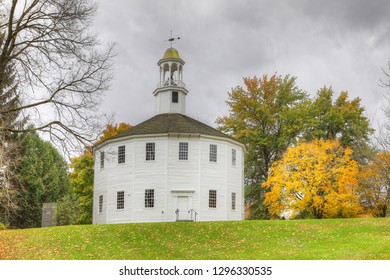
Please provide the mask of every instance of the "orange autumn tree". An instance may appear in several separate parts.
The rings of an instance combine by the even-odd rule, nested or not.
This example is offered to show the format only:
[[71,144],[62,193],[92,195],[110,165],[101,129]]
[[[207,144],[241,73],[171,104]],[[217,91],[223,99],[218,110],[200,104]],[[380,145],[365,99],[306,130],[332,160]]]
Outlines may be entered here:
[[131,128],[131,125],[127,123],[122,122],[118,124],[108,124],[100,137],[99,136],[98,143],[99,143],[105,140],[118,134],[119,133]]
[[298,217],[319,218],[355,217],[361,209],[356,192],[357,188],[358,163],[351,158],[352,150],[349,148],[343,148],[337,140],[316,140],[306,143],[301,143],[294,147],[290,147],[284,155],[282,159],[274,163],[271,169],[267,181],[263,183],[263,187],[270,189],[265,198],[265,204],[269,206],[269,210],[272,215],[280,217],[287,216],[293,218]]

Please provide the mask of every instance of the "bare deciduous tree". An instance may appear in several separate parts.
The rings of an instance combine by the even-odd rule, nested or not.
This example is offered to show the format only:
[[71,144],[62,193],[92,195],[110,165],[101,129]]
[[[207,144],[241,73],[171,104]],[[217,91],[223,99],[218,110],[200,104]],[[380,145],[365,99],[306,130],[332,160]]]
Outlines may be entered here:
[[[363,202],[363,205],[370,209],[374,216],[384,217],[388,215],[388,210],[390,207],[390,92],[389,90],[386,96],[387,102],[382,108],[387,118],[387,120],[379,126],[378,133],[375,140],[378,151],[379,150],[378,154],[374,157],[371,163],[364,168],[362,173],[364,178],[361,181],[361,190],[362,188],[361,198]],[[385,76],[385,79],[380,80],[382,87],[390,89],[390,60],[388,66],[389,70],[382,69]]]
[[[382,68],[382,71],[385,77],[385,79],[380,79],[380,86],[388,89],[388,92],[386,96],[385,97],[387,101],[387,104],[382,108],[388,120],[388,121],[385,125],[387,131],[390,131],[390,121],[389,123],[390,117],[390,61],[389,59],[388,66],[388,70],[386,70]],[[382,136],[381,140],[383,141],[384,140],[383,135]]]
[[12,217],[14,217],[18,207],[16,199],[17,191],[15,188],[15,181],[14,166],[18,163],[19,159],[19,151],[18,142],[12,141],[6,141],[6,140],[3,134],[0,134],[0,222],[8,224],[11,222]]
[[[12,133],[8,131],[0,131],[0,222],[7,224],[10,224],[15,216],[18,207],[16,201],[17,192],[16,185],[16,177],[14,173],[15,168],[19,161],[19,153],[20,147],[16,136]],[[15,82],[15,74],[11,63],[8,66],[3,68],[0,77],[0,111],[9,110],[20,106],[20,101]],[[0,114],[0,127],[11,127],[15,129],[21,129],[25,123],[25,120],[20,115],[18,110],[5,114]],[[0,41],[0,48],[3,42]]]
[[[69,149],[78,148],[80,144],[90,144],[96,134],[97,127],[102,120],[101,116],[97,116],[97,106],[101,100],[101,94],[108,89],[111,78],[111,64],[113,55],[113,49],[111,45],[101,49],[96,35],[91,33],[90,27],[97,7],[95,3],[85,0],[0,0],[0,78],[9,66],[13,69],[20,99],[19,106],[0,108],[0,117],[5,118],[9,115],[17,113],[23,117],[28,117],[36,129],[49,134],[53,141]],[[0,126],[0,132],[23,132],[32,128],[24,128],[9,126],[4,123]]]

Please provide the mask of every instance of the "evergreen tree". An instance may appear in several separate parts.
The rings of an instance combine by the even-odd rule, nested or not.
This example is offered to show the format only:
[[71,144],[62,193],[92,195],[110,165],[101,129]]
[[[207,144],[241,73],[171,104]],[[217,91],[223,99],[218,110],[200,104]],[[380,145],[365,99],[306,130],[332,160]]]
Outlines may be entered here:
[[16,227],[24,228],[31,227],[37,227],[41,226],[42,210],[42,203],[56,202],[68,192],[67,164],[55,148],[48,142],[42,140],[36,132],[30,132],[21,136],[21,142],[22,146],[21,153],[22,158],[20,163],[16,170],[19,188],[17,200],[18,204],[18,208],[16,220],[12,225]]
[[[15,198],[17,194],[16,186],[16,179],[13,171],[19,160],[19,144],[16,137],[12,131],[12,129],[20,129],[25,122],[25,119],[20,117],[18,112],[9,112],[9,109],[15,108],[20,105],[20,99],[17,90],[17,86],[15,82],[15,76],[12,64],[6,65],[8,66],[0,65],[0,223],[9,224],[14,216],[17,208],[17,203]],[[0,34],[0,49],[3,43],[2,34]]]
[[78,222],[80,218],[84,213],[81,212],[79,206],[78,201],[69,193],[62,198],[57,202],[57,205],[55,213],[55,218],[58,226],[67,225],[71,225],[78,224]]

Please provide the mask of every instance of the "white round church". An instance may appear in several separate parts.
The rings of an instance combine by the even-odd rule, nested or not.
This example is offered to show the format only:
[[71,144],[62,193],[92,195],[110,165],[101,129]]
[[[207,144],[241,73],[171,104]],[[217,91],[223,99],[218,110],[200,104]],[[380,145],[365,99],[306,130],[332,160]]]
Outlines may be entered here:
[[187,91],[183,82],[183,69],[184,63],[177,50],[171,47],[157,63],[160,70],[160,80],[154,93],[157,115],[99,144],[94,150],[95,161],[93,223],[163,222],[180,221],[203,221],[242,220],[244,216],[244,146],[239,142],[211,127],[185,115]]

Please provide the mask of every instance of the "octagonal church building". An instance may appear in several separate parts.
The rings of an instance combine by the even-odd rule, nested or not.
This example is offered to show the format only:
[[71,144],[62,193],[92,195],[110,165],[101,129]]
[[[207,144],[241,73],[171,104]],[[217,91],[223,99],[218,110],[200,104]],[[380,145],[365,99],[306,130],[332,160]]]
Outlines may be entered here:
[[156,104],[156,115],[145,121],[98,144],[95,148],[93,220],[93,224],[116,223],[194,221],[242,220],[244,216],[244,145],[219,131],[186,115],[186,98],[189,93],[183,82],[184,62],[176,49],[171,47],[167,49],[164,55],[157,63],[160,73],[160,81],[153,93]]

